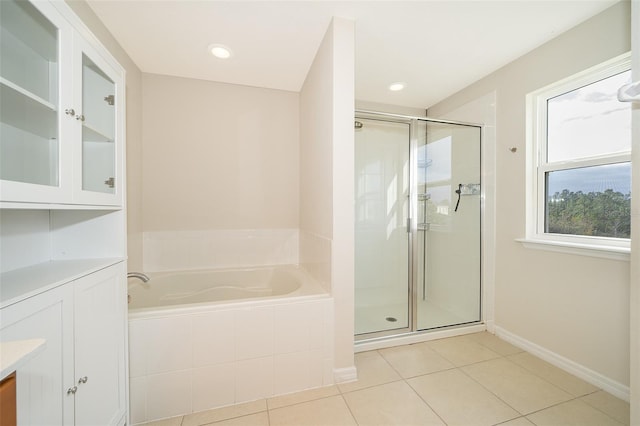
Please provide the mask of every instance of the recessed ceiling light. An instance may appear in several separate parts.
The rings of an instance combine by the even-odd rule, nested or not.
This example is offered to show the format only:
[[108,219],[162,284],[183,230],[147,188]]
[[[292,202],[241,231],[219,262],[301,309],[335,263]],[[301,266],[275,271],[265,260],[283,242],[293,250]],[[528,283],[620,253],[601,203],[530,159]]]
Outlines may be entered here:
[[395,82],[397,83],[393,83],[389,86],[389,90],[394,91],[399,91],[404,89],[405,87],[405,83],[401,82]]
[[221,59],[226,59],[231,58],[232,54],[231,50],[227,47],[223,45],[219,44],[213,44],[209,46],[209,50],[213,56],[214,56]]

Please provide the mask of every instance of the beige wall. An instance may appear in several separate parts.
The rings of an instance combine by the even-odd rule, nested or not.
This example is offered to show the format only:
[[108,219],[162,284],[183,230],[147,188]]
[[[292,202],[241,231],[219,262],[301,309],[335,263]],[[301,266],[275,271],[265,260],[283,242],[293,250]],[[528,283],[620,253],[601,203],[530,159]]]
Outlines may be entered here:
[[143,128],[145,156],[143,166],[144,231],[169,231],[241,229],[297,228],[299,197],[298,172],[299,143],[298,131],[299,111],[297,93],[143,73]]
[[[354,125],[355,61],[355,23],[347,19],[334,18],[333,23],[333,89],[332,94],[334,98],[333,123],[333,199],[332,284],[332,294],[335,300],[334,310],[335,328],[335,368],[338,381],[349,380],[349,370],[354,369],[354,346],[355,268],[354,213],[355,139]],[[340,377],[341,371],[345,372],[345,377]]]
[[333,170],[332,158],[333,152],[333,78],[333,34],[331,26],[319,48],[308,73],[300,93],[301,114],[300,119],[301,132],[300,151],[300,230],[331,240],[333,228],[332,220]]
[[329,284],[334,301],[334,377],[338,382],[355,378],[353,351],[354,319],[354,263],[353,214],[354,138],[353,126],[354,100],[354,22],[346,19],[334,18],[317,52],[300,94],[300,262],[309,266],[318,279]]
[[[496,219],[495,240],[495,326],[601,375],[622,390],[629,384],[629,262],[526,249],[514,239],[525,237],[525,97],[527,93],[626,52],[630,49],[630,33],[629,2],[621,2],[616,5],[429,109],[428,115],[434,117],[442,116],[493,91],[496,95],[496,142],[495,199],[486,202],[495,204]],[[511,146],[518,149],[515,154],[510,151]]]
[[127,222],[129,270],[140,270],[142,266],[142,174],[141,170],[142,162],[142,88],[141,71],[113,37],[84,0],[65,0],[68,4],[116,59],[125,70],[126,74],[126,138],[127,148],[126,152],[127,160]]

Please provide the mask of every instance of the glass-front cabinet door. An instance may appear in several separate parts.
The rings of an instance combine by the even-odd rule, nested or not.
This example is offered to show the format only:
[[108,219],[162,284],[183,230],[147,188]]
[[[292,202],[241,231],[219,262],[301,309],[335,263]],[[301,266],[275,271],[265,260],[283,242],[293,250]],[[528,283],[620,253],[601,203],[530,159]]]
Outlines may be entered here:
[[118,182],[122,172],[121,149],[122,121],[117,118],[122,112],[121,108],[124,90],[124,86],[120,74],[89,45],[80,41],[75,59],[75,68],[78,78],[80,114],[79,120],[82,124],[80,131],[80,148],[76,152],[74,164],[75,173],[80,177],[75,183],[75,199],[88,204],[121,204],[122,196]]
[[69,196],[71,190],[67,187],[71,177],[71,170],[61,167],[61,160],[68,146],[61,140],[65,132],[62,127],[69,124],[62,119],[63,105],[70,105],[70,92],[65,89],[69,82],[64,80],[67,64],[65,60],[71,40],[70,27],[51,5],[42,3],[35,5],[26,1],[2,0],[0,6],[0,176],[1,182],[2,201],[30,201],[34,199],[46,202],[62,199]]
[[0,203],[10,203],[59,204],[122,206],[123,192],[120,182],[123,171],[124,115],[124,71],[107,51],[100,49],[69,21],[63,11],[63,4],[22,0],[0,0]]

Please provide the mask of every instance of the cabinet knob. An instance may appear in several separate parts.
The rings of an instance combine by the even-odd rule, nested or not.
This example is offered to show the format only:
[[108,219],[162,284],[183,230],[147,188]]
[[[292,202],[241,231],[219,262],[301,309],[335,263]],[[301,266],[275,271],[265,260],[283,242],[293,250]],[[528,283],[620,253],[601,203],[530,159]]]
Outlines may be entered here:
[[75,116],[76,120],[78,120],[84,122],[85,120],[85,116],[83,115],[77,115]]
[[79,385],[80,384],[87,383],[88,379],[88,377],[86,376],[82,377],[78,380]]
[[75,394],[77,390],[77,386],[74,386],[70,388],[67,391],[67,395]]
[[69,109],[65,109],[65,114],[73,116],[75,115],[75,110],[71,108]]

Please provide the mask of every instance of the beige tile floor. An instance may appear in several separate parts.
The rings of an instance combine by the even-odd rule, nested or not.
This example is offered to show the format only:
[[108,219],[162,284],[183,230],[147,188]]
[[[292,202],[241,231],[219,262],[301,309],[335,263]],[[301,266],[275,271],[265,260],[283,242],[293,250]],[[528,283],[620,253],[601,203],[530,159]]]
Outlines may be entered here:
[[629,404],[487,333],[477,333],[463,336],[355,354],[359,381],[246,403],[150,423],[154,426],[263,426],[422,425],[444,425],[563,426],[567,425],[588,426],[629,425]]

